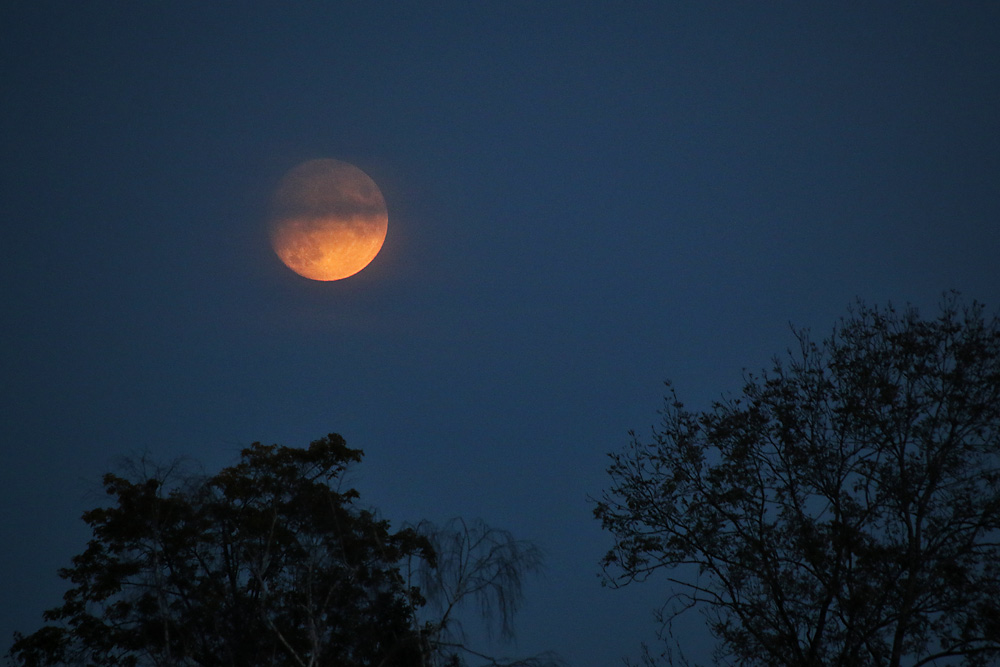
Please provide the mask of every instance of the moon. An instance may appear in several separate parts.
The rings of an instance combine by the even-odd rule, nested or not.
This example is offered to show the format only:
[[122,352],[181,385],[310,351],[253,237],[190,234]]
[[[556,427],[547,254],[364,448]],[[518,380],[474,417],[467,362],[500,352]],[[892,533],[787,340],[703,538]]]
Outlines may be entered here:
[[335,281],[355,275],[367,266],[379,252],[386,237],[388,225],[387,208],[381,192],[373,180],[360,169],[348,163],[332,159],[318,159],[305,162],[295,167],[282,178],[274,194],[269,224],[271,245],[282,262],[293,271],[306,278],[319,281]]

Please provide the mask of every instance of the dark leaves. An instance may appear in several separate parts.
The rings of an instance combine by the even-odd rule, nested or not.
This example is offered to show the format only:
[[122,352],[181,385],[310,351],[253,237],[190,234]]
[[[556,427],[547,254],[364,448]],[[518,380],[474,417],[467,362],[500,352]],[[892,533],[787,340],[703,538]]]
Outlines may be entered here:
[[17,639],[9,656],[22,665],[85,664],[256,665],[421,665],[422,640],[411,619],[417,597],[404,583],[397,564],[408,555],[428,554],[429,544],[411,531],[395,533],[372,513],[354,508],[355,490],[341,491],[334,486],[349,465],[361,460],[361,451],[348,449],[341,436],[331,435],[303,449],[255,444],[243,451],[239,463],[207,479],[154,470],[130,479],[109,473],[102,481],[113,504],[84,513],[95,537],[61,574],[73,584],[62,606],[46,612],[46,620],[62,623]]

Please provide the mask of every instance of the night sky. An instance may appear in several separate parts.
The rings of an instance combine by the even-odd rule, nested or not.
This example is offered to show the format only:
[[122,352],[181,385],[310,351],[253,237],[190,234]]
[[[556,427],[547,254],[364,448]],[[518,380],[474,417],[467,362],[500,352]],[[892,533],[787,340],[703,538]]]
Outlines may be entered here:
[[[666,378],[693,409],[740,387],[742,369],[757,370],[794,343],[789,324],[825,334],[856,298],[931,308],[951,288],[996,310],[1000,296],[1000,3],[926,2],[416,2],[412,3],[46,2],[7,0],[0,10],[0,238],[2,429],[0,480],[0,652],[16,629],[31,633],[65,590],[56,573],[90,536],[79,514],[103,501],[98,479],[124,456],[194,457],[210,472],[235,462],[239,449],[255,441],[301,446],[334,431],[367,455],[350,480],[392,522],[478,517],[541,545],[547,555],[547,573],[528,582],[515,654],[553,649],[576,667],[611,666],[654,638],[653,610],[669,591],[662,576],[631,590],[601,588],[598,561],[612,542],[592,517],[592,502],[608,484],[605,456],[657,422]],[[380,185],[389,210],[389,232],[382,251],[366,270],[341,282],[310,282],[284,267],[267,244],[267,203],[283,173],[314,157],[357,164]],[[704,637],[693,616],[690,650]]]

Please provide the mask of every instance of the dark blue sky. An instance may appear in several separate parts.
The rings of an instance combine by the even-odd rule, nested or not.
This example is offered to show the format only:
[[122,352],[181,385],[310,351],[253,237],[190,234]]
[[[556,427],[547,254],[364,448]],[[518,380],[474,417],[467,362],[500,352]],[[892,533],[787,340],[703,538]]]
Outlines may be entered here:
[[[600,588],[597,562],[609,545],[586,501],[606,486],[605,454],[656,422],[666,378],[692,408],[739,387],[742,368],[757,370],[793,342],[788,322],[825,334],[856,297],[931,307],[952,287],[996,310],[1000,295],[1000,7],[992,2],[386,3],[21,2],[0,8],[0,204],[3,461],[0,478],[0,649],[15,628],[31,632],[63,590],[55,572],[85,545],[81,511],[101,501],[97,478],[123,455],[146,451],[163,461],[186,454],[217,470],[253,440],[299,446],[334,431],[367,454],[353,481],[392,521],[478,517],[539,543],[548,555],[548,574],[528,585],[518,651],[554,650],[578,667],[609,666],[655,634],[651,611],[668,590],[662,578],[624,592]],[[384,250],[363,273],[336,283],[310,282],[282,266],[266,243],[266,201],[283,173],[301,161],[322,156],[353,162],[380,184],[390,213]]]

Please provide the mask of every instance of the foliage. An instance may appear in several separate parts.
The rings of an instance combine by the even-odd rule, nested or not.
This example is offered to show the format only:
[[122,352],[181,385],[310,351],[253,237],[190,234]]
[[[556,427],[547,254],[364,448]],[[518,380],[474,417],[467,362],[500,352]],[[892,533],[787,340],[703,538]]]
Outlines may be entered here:
[[392,533],[387,523],[353,505],[358,492],[333,488],[349,464],[360,460],[362,452],[347,448],[341,436],[332,434],[301,449],[255,444],[243,451],[240,462],[207,479],[180,478],[171,470],[150,475],[141,470],[134,481],[109,473],[103,483],[114,504],[86,512],[83,517],[94,533],[87,549],[59,574],[73,584],[62,605],[45,613],[46,621],[57,622],[29,636],[17,636],[9,655],[15,663],[29,666],[59,664],[116,666],[149,665],[311,666],[420,665],[426,648],[412,621],[413,608],[422,601],[416,590],[406,586],[397,564],[406,557],[433,559],[429,543],[410,529]]
[[594,511],[616,542],[604,560],[607,581],[615,586],[641,580],[662,568],[674,586],[666,622],[690,607],[701,608],[719,642],[717,661],[736,665],[829,666],[858,667],[942,664],[985,665],[1000,660],[1000,321],[984,318],[982,306],[948,295],[934,319],[922,319],[915,309],[872,308],[860,303],[820,345],[799,331],[800,348],[759,376],[748,375],[741,396],[717,402],[704,412],[687,411],[671,389],[661,426],[647,443],[634,436],[628,449],[611,455],[611,484]]
[[[94,535],[87,548],[60,575],[72,584],[61,606],[44,613],[51,624],[28,636],[16,635],[9,662],[27,667],[47,665],[297,667],[430,667],[467,665],[462,655],[477,659],[481,665],[540,667],[556,663],[542,658],[500,661],[467,647],[454,613],[474,601],[488,629],[497,619],[502,637],[511,637],[513,617],[522,599],[522,577],[542,566],[539,548],[483,523],[455,519],[440,528],[426,521],[393,533],[373,512],[356,507],[357,491],[339,489],[346,469],[361,460],[362,451],[348,448],[341,436],[332,434],[302,449],[254,444],[242,452],[239,463],[207,478],[186,474],[177,467],[153,470],[144,462],[125,476],[105,474],[104,486],[114,503],[83,514]],[[418,586],[425,586],[434,614],[417,614],[426,602]]]

